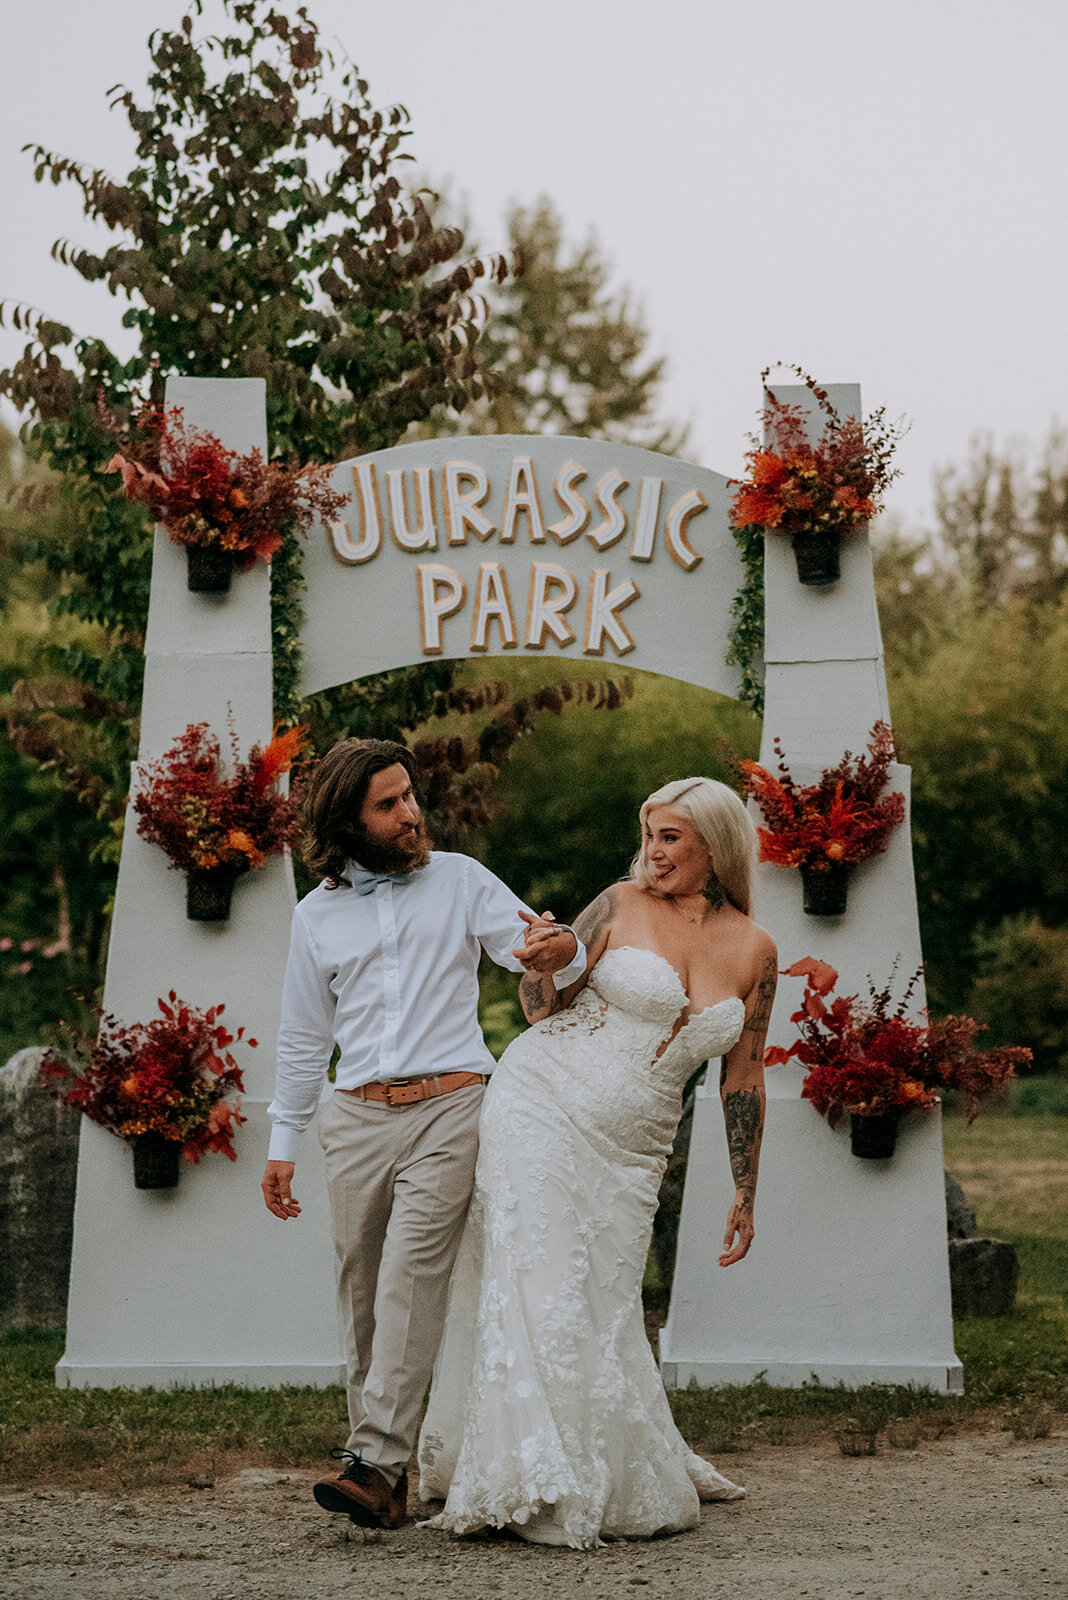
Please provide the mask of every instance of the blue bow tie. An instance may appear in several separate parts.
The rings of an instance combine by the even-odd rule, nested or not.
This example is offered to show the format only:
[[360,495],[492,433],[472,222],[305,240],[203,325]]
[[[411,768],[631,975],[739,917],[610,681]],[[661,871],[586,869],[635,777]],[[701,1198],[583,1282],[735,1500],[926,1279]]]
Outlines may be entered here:
[[393,874],[379,873],[363,868],[353,862],[348,867],[348,876],[352,886],[359,895],[370,895],[380,884],[387,883],[402,887],[412,881],[414,874]]

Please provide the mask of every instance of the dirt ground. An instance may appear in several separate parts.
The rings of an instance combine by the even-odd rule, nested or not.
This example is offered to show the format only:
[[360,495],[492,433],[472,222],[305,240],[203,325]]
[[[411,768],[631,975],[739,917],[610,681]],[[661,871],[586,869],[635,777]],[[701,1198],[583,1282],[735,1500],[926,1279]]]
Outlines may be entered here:
[[1023,1442],[993,1431],[925,1441],[912,1450],[881,1447],[876,1457],[844,1458],[834,1444],[757,1448],[721,1464],[750,1490],[746,1502],[704,1506],[699,1530],[650,1542],[616,1543],[590,1553],[538,1548],[498,1534],[457,1541],[413,1525],[366,1540],[357,1528],[318,1509],[307,1492],[317,1473],[249,1469],[210,1488],[152,1489],[123,1497],[60,1489],[0,1490],[0,1595],[21,1600],[421,1600],[441,1591],[456,1599],[569,1600],[576,1587],[591,1600],[621,1600],[632,1588],[695,1600],[832,1600],[863,1596],[870,1600],[961,1600],[970,1596],[1023,1600],[1068,1597],[1068,1433],[1063,1428],[1047,1439]]

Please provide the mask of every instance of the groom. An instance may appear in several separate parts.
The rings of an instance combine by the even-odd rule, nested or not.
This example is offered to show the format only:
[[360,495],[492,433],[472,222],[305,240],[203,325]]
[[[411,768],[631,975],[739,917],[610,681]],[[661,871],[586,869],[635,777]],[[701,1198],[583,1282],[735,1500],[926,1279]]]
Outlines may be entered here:
[[405,746],[388,741],[347,739],[330,749],[315,771],[304,808],[304,859],[323,882],[297,905],[283,990],[269,1156],[262,1186],[268,1210],[284,1221],[301,1213],[291,1187],[299,1139],[319,1105],[331,1052],[338,1047],[335,1090],[319,1117],[339,1271],[338,1294],[346,1342],[350,1431],[341,1475],[314,1485],[316,1502],[365,1526],[397,1527],[406,1519],[407,1465],[443,1327],[448,1284],[473,1186],[479,1113],[485,1080],[493,1064],[477,1023],[477,966],[482,951],[506,969],[551,974],[558,989],[577,979],[585,969],[585,949],[571,930],[531,911],[479,862],[459,853],[431,852],[413,790],[413,757]]

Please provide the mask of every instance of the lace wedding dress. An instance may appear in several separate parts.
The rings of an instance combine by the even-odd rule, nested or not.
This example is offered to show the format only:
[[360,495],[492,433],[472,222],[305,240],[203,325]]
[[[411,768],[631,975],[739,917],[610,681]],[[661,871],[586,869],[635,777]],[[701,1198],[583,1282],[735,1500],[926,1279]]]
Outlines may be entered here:
[[648,950],[622,946],[605,953],[571,1007],[535,1025],[510,1045],[490,1080],[483,1105],[475,1196],[450,1288],[449,1312],[419,1449],[421,1497],[447,1501],[428,1525],[458,1533],[507,1524],[528,1539],[588,1549],[604,1537],[644,1537],[697,1524],[699,1499],[736,1499],[745,1493],[688,1450],[673,1421],[643,1326],[641,1285],[661,1177],[679,1119],[682,1087],[701,1061],[724,1054],[738,1039],[744,1019],[743,1001],[730,997],[678,1024],[688,1002],[680,978],[665,959]]

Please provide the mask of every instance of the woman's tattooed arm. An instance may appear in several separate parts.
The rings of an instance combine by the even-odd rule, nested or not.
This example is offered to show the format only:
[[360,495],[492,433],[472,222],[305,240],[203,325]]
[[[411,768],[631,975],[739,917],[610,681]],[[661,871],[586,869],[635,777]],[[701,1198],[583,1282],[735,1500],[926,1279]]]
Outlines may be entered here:
[[519,998],[528,1022],[535,1023],[565,1008],[585,985],[588,974],[603,952],[619,898],[619,885],[612,885],[595,899],[575,920],[572,928],[587,950],[587,974],[562,990],[556,990],[551,976],[530,972],[524,975],[519,984]]
[[765,1106],[763,1075],[764,1045],[776,989],[777,959],[773,952],[765,957],[758,980],[746,1001],[746,1015],[740,1039],[724,1059],[720,1083],[729,1157],[737,1194],[729,1213],[721,1265],[731,1264],[746,1255],[754,1235],[753,1216]]
[[765,1104],[764,1088],[725,1089],[723,1095],[723,1105],[730,1164],[737,1191],[736,1200],[748,1212],[752,1212],[755,1196]]

